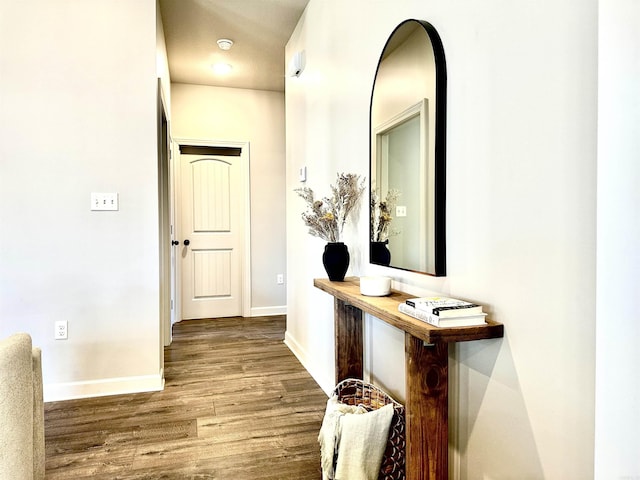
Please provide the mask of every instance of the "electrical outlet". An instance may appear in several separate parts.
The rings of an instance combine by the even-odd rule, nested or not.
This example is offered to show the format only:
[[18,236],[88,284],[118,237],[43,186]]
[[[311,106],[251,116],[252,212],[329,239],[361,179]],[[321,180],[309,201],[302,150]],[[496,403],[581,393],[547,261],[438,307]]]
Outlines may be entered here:
[[68,331],[68,325],[67,321],[56,321],[55,324],[55,328],[54,337],[56,340],[67,339]]
[[284,275],[282,274],[278,274],[277,277],[277,284],[284,284]]
[[407,207],[405,206],[396,206],[396,217],[406,217],[407,215]]

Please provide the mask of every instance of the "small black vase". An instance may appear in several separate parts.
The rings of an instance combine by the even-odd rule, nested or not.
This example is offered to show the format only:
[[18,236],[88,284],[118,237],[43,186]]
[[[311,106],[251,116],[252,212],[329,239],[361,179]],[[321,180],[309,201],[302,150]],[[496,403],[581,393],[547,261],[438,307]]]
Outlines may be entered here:
[[341,242],[331,242],[326,244],[322,258],[324,266],[330,281],[343,281],[349,266],[350,258],[347,246]]
[[387,247],[387,241],[381,242],[376,242],[372,241],[370,244],[370,263],[386,266],[390,265],[391,254]]

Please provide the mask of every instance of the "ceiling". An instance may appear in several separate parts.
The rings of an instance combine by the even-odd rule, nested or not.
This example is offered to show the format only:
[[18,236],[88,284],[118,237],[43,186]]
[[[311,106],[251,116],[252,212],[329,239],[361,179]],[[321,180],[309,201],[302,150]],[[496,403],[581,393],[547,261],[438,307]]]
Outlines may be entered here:
[[[159,0],[167,49],[171,82],[276,91],[284,91],[285,67],[284,48],[309,0]],[[230,63],[234,69],[224,77],[213,72],[211,65],[218,62]],[[235,43],[229,51],[222,51],[215,42],[221,38],[230,39]]]

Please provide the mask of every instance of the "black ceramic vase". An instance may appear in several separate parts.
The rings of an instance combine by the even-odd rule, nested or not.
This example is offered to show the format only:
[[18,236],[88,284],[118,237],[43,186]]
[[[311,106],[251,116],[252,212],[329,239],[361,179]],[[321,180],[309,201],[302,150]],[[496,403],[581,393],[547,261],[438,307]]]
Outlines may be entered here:
[[387,241],[381,242],[375,242],[371,241],[370,244],[370,262],[375,264],[387,266],[390,264],[391,254],[387,247]]
[[322,257],[324,266],[330,281],[343,281],[349,266],[350,258],[347,246],[341,242],[337,242],[335,243],[327,243]]

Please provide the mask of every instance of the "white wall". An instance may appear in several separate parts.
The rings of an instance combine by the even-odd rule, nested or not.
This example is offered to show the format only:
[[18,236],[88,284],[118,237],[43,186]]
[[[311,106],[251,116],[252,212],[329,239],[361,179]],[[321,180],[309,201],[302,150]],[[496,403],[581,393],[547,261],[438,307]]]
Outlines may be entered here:
[[[0,0],[0,295],[0,334],[4,336],[20,330],[31,334],[35,344],[42,347],[45,400],[162,387],[159,359],[158,290],[158,224],[156,128],[156,0],[93,0],[70,2],[63,0]],[[120,208],[117,212],[90,212],[90,192],[119,192]],[[68,339],[54,341],[54,321],[68,320]]]
[[[286,79],[287,147],[288,343],[326,391],[333,384],[333,299],[311,286],[313,277],[326,277],[321,264],[322,241],[309,236],[299,216],[304,206],[295,194],[298,167],[307,164],[311,189],[324,193],[338,170],[368,175],[368,147],[369,97],[377,60],[385,41],[397,24],[410,17],[431,22],[442,36],[448,68],[447,277],[434,278],[372,266],[366,261],[368,228],[367,207],[345,238],[352,254],[351,275],[385,273],[411,294],[437,292],[484,303],[493,319],[505,323],[506,338],[461,344],[451,351],[452,387],[457,392],[451,410],[454,437],[452,470],[457,477],[467,479],[584,479],[593,477],[594,449],[596,241],[597,4],[595,0],[542,1],[525,3],[493,0],[485,2],[431,0],[367,1],[312,0],[287,46],[287,59],[297,50],[306,51],[306,68],[300,78]],[[374,377],[398,396],[403,397],[403,343],[399,332],[368,320]]]
[[640,164],[638,160],[640,148],[640,42],[637,27],[640,21],[640,4],[632,0],[600,1],[599,42],[599,77],[598,100],[599,110],[598,163],[598,242],[597,325],[596,414],[595,473],[597,479],[640,479],[640,439],[637,432],[640,421],[640,380],[637,371],[640,360],[638,345],[640,326],[636,304],[639,291],[638,275],[640,271],[640,216],[636,213],[640,200]]
[[162,93],[164,97],[165,105],[167,112],[167,117],[171,118],[171,84],[166,43],[165,39],[163,23],[158,0],[156,0],[156,42],[157,46],[156,51],[156,65],[157,77],[161,79]]
[[286,273],[285,214],[284,102],[284,94],[280,92],[215,87],[181,84],[172,84],[172,137],[201,140],[246,141],[250,142],[251,248],[251,312],[252,316],[286,313],[286,287],[276,283],[276,275]]

